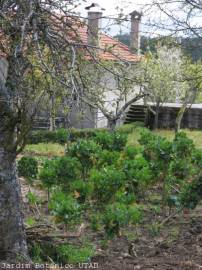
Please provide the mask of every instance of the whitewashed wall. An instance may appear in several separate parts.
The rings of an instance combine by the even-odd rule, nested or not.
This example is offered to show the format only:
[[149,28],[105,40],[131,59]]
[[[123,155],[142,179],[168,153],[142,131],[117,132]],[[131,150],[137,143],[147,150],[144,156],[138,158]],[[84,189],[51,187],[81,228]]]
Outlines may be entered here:
[[[106,72],[103,76],[103,83],[102,81],[103,87],[106,86],[105,99],[106,100],[105,105],[105,107],[109,113],[111,111],[114,112],[115,112],[117,105],[116,107],[116,102],[118,97],[120,93],[117,89],[117,83],[112,74],[108,72]],[[98,110],[97,121],[97,125],[96,125],[98,128],[107,127],[107,119],[100,110]],[[139,93],[139,89],[141,89],[137,86],[134,86],[134,91],[131,91],[129,95],[127,97],[126,102],[132,98],[137,94]],[[121,103],[120,101],[119,108],[121,108],[125,103],[124,99]],[[122,121],[124,120],[120,119],[117,124],[120,125],[124,122]]]

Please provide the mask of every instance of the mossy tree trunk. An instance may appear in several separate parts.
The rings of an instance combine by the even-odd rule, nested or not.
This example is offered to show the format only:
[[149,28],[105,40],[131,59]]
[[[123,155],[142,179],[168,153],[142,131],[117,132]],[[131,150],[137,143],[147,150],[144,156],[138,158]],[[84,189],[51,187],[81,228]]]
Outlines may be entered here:
[[[0,260],[11,262],[20,261],[25,261],[27,258],[27,254],[28,254],[26,241],[25,232],[23,224],[22,205],[21,193],[20,186],[17,176],[16,168],[15,153],[10,152],[4,148],[0,146],[0,207],[1,211],[0,218]],[[2,133],[0,133],[1,139],[2,137]]]
[[13,262],[21,261],[26,262],[28,260],[28,252],[24,227],[23,223],[22,204],[22,199],[20,185],[18,180],[16,167],[17,145],[17,136],[16,132],[18,123],[16,110],[14,110],[12,100],[8,90],[5,86],[4,82],[0,80],[0,261]]

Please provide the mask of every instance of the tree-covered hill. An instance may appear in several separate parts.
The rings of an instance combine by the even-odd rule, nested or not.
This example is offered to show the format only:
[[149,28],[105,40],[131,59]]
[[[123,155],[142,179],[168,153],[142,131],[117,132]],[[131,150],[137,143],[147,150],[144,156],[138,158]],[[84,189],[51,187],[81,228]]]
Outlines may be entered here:
[[[202,60],[202,38],[196,37],[194,38],[182,38],[178,40],[178,43],[181,45],[184,50],[185,54],[189,55],[194,61],[201,60]],[[171,39],[169,38],[164,38],[166,37],[160,38],[153,38],[142,36],[141,39],[141,51],[143,54],[147,51],[149,50],[153,52],[155,51],[155,49],[156,45],[160,42],[168,42],[166,41]],[[129,46],[130,44],[130,35],[126,33],[125,34],[121,34],[116,36],[116,38],[123,43]]]

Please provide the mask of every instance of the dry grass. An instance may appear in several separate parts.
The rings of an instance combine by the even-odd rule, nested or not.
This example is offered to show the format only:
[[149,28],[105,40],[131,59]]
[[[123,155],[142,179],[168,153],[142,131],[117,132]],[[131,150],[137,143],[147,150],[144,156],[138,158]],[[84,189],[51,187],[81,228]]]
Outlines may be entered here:
[[55,156],[59,156],[64,155],[65,150],[65,146],[59,145],[61,144],[49,143],[38,143],[40,144],[27,145],[23,153],[26,154],[38,156],[50,156],[48,157]]

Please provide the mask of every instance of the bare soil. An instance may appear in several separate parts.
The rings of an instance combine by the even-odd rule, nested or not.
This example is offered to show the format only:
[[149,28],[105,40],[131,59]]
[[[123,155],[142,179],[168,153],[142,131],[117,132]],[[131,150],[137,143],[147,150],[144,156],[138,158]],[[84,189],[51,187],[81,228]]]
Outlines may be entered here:
[[[202,270],[202,206],[200,205],[192,212],[185,217],[180,215],[170,220],[159,232],[154,235],[152,235],[148,224],[150,223],[151,217],[149,217],[146,223],[136,230],[134,227],[124,230],[123,235],[107,242],[102,233],[94,233],[87,227],[82,234],[90,240],[96,247],[96,254],[92,259],[92,263],[95,263],[93,269],[93,264],[76,266],[68,269],[75,269],[73,270],[84,269],[115,270],[198,270]],[[28,191],[25,183],[22,178],[23,199],[26,204],[26,197],[23,195]],[[43,191],[37,190],[33,191],[41,193],[40,196],[46,196]],[[133,254],[130,255],[129,246],[130,248],[133,243]],[[79,238],[73,241],[79,242]],[[25,268],[17,268],[21,270]],[[98,268],[95,267],[98,263]]]
[[[130,242],[126,237],[122,237],[111,242],[104,256],[100,257],[100,256],[94,258],[95,261],[99,262],[99,269],[102,270],[153,270],[195,270],[202,269],[202,218],[194,217],[179,226],[178,219],[173,223],[167,226],[159,237],[152,238],[143,234],[137,241],[133,241],[135,248],[136,256],[131,257],[127,255]],[[173,228],[180,230],[178,236],[171,236],[165,232],[172,231]]]

